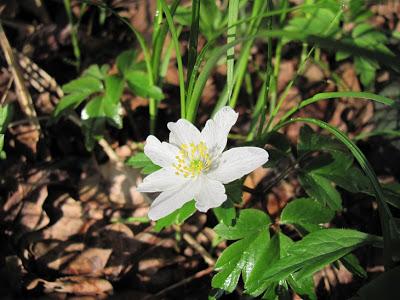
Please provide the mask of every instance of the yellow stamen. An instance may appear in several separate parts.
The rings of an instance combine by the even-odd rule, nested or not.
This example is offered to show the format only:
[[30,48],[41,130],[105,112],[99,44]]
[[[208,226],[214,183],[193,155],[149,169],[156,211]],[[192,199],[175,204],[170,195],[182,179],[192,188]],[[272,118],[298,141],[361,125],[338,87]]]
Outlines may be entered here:
[[189,144],[181,144],[180,149],[176,158],[178,164],[172,164],[173,168],[176,170],[175,174],[182,175],[186,178],[191,177],[193,178],[210,169],[212,162],[211,158],[208,152],[208,149],[204,141],[202,141],[198,144],[194,144],[193,142]]

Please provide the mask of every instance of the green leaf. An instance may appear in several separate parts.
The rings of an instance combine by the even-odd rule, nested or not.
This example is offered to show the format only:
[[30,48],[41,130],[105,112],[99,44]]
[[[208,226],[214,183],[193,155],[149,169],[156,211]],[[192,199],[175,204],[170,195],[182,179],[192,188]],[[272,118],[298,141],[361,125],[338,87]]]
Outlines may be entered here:
[[243,182],[244,180],[239,179],[225,185],[225,188],[228,200],[235,204],[241,204],[242,202],[242,196],[243,192],[242,190]]
[[105,78],[105,100],[108,102],[115,103],[119,103],[120,101],[124,86],[124,81],[121,77],[114,75],[110,75]]
[[243,238],[253,233],[257,233],[261,230],[267,230],[271,222],[266,214],[259,210],[253,209],[243,209],[240,213],[237,223],[233,226],[228,226],[224,224],[218,224],[214,229],[216,233],[225,239],[230,240],[234,240]]
[[281,216],[280,222],[284,224],[291,224],[303,226],[303,227],[312,224],[316,225],[329,222],[334,216],[334,211],[325,207],[318,202],[313,199],[307,198],[300,198],[292,201],[287,204],[283,210]]
[[372,61],[361,57],[356,57],[355,60],[355,67],[358,75],[359,74],[360,75],[360,79],[362,84],[367,87],[370,87],[373,83],[375,79],[376,73],[376,67]]
[[301,296],[307,295],[307,299],[314,300],[318,299],[315,293],[313,277],[311,276],[305,277],[301,279],[297,280],[295,279],[291,276],[288,277],[288,282],[289,284],[295,292]]
[[[234,291],[239,279],[241,273],[245,283],[250,279],[254,277],[252,274],[255,264],[260,262],[265,263],[263,259],[268,248],[269,236],[268,228],[270,221],[267,216],[263,212],[252,209],[246,209],[241,211],[237,223],[233,226],[227,226],[223,224],[216,225],[215,231],[222,237],[230,239],[240,239],[226,248],[217,261],[215,267],[219,272],[212,278],[212,287],[223,289],[229,292]],[[258,227],[254,226],[255,223]],[[253,222],[248,221],[253,220]]]
[[333,126],[320,120],[309,118],[294,118],[284,122],[273,128],[277,130],[289,124],[296,122],[304,122],[316,125],[327,130],[345,145],[346,145],[362,168],[369,180],[375,196],[378,201],[379,211],[384,239],[384,256],[385,266],[389,268],[395,265],[396,262],[400,260],[398,253],[400,253],[400,228],[392,214],[385,200],[381,186],[374,171],[363,153],[345,134]]
[[299,179],[302,186],[308,195],[313,198],[320,202],[322,205],[327,206],[334,211],[341,210],[341,197],[339,193],[333,186],[330,180],[327,179],[320,175],[313,172],[305,173],[301,172],[299,175]]
[[[87,128],[92,128],[97,127],[96,131],[101,127],[105,127],[105,123],[108,123],[118,128],[122,128],[122,120],[119,113],[121,108],[120,103],[120,99],[122,92],[124,83],[122,79],[116,76],[107,76],[105,79],[105,84],[106,88],[104,96],[99,96],[94,98],[89,102],[85,106],[81,113],[82,120],[87,120],[95,118],[99,120],[89,122],[87,123],[91,125]],[[89,130],[88,134],[92,134],[89,132],[93,130]],[[100,126],[100,122],[104,124]]]
[[121,74],[125,75],[129,70],[133,70],[136,63],[136,60],[137,54],[135,50],[126,50],[119,54],[116,60],[116,64],[118,69]]
[[265,271],[262,277],[254,281],[249,288],[255,289],[259,286],[278,282],[288,277],[289,275],[294,274],[294,279],[298,280],[311,275],[316,271],[344,256],[360,246],[373,243],[380,242],[380,238],[353,230],[343,229],[323,229],[311,233],[301,240],[292,244],[287,250],[287,255],[277,261]]
[[226,224],[224,225],[230,226],[232,225],[232,221],[236,218],[236,210],[233,204],[230,200],[226,200],[220,207],[213,208],[213,211],[219,223]]
[[163,100],[164,96],[161,89],[159,87],[150,84],[147,74],[143,72],[133,70],[135,71],[128,71],[125,75],[129,88],[137,95],[146,98],[153,98],[157,100]]
[[286,28],[289,31],[293,31],[297,32],[299,31],[304,32],[310,35],[317,35],[330,36],[338,32],[339,28],[339,23],[340,19],[336,17],[338,8],[337,4],[334,5],[337,7],[328,8],[328,7],[304,9],[306,16],[300,16],[290,19],[289,23]]
[[348,153],[348,151],[344,145],[336,140],[328,136],[317,133],[312,130],[310,126],[306,125],[301,128],[300,133],[300,138],[299,143],[297,148],[300,156],[302,156],[308,152],[321,151],[335,152],[339,151],[341,152]]
[[0,152],[4,151],[3,150],[4,144],[4,134],[0,134]]
[[71,81],[63,86],[62,88],[65,93],[94,93],[99,92],[103,90],[103,85],[101,81],[97,78],[90,76],[83,76]]
[[3,106],[0,105],[0,132],[3,133],[6,129],[9,122],[12,116],[12,110],[11,105],[8,104]]
[[144,174],[150,174],[162,168],[157,165],[155,165],[143,152],[139,152],[132,156],[124,163],[127,165],[136,168],[140,168],[142,169],[141,173]]
[[77,107],[86,99],[93,93],[89,91],[85,91],[87,92],[78,93],[74,93],[67,95],[60,99],[60,101],[55,109],[54,113],[54,117],[58,117],[63,112],[69,109],[73,109]]
[[[100,80],[103,80],[105,75],[104,70],[100,69],[98,65],[92,65],[84,71],[82,75],[84,76],[88,76],[96,78]],[[108,69],[107,70],[108,72]]]
[[215,0],[200,0],[200,30],[208,40],[212,40],[215,36],[216,32],[218,32],[222,16],[221,12],[216,4]]
[[[280,258],[280,240],[279,235],[275,235],[267,242],[266,249],[264,247],[260,247],[262,251],[258,252],[254,252],[257,254],[251,257],[247,257],[247,269],[244,268],[243,277],[245,284],[245,288],[247,289],[247,286],[251,286],[264,274],[265,270],[269,268],[274,262]],[[254,290],[246,290],[246,293],[253,295],[258,295],[262,292],[268,289],[268,285],[263,285]]]
[[342,172],[328,173],[321,174],[323,177],[332,181],[337,185],[346,190],[352,193],[357,193],[364,192],[369,194],[372,193],[372,190],[368,179],[362,171],[358,167],[352,166]]
[[193,200],[186,203],[179,209],[175,211],[167,216],[162,218],[157,221],[155,227],[154,225],[153,231],[158,232],[159,232],[164,228],[170,226],[174,224],[181,224],[188,218],[195,213],[196,209],[194,200]]

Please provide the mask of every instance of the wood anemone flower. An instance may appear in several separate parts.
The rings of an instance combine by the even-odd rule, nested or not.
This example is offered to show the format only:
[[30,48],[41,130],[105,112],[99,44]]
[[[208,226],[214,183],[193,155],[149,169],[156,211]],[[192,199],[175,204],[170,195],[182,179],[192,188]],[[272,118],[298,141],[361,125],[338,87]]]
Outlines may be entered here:
[[170,131],[169,142],[161,142],[154,136],[150,135],[146,140],[144,152],[154,163],[163,168],[146,177],[138,187],[138,192],[162,192],[151,205],[148,215],[150,219],[157,220],[171,213],[193,199],[198,210],[204,212],[211,208],[219,207],[227,198],[224,185],[244,176],[267,162],[269,156],[266,150],[256,147],[241,147],[233,148],[223,152],[226,146],[228,133],[237,120],[239,114],[229,107],[223,107],[216,114],[213,119],[209,119],[201,132],[191,123],[184,119],[180,119],[176,122],[171,122],[166,125]]

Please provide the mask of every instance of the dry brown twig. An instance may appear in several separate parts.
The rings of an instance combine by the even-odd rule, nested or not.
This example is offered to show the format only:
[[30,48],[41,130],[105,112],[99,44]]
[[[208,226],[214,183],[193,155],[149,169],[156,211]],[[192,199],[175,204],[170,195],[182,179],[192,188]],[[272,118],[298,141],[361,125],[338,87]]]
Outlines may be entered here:
[[[25,85],[22,71],[15,57],[6,35],[0,21],[0,45],[3,51],[4,55],[14,77],[15,87],[21,109],[32,121],[32,123],[37,131],[40,132],[40,126],[34,106],[33,102],[28,90]],[[37,135],[37,141],[39,138],[40,134]]]

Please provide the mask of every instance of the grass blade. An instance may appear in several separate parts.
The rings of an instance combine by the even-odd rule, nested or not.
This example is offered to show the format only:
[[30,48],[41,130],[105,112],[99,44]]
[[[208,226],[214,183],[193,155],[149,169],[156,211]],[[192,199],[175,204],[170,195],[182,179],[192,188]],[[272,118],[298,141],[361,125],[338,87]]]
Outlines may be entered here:
[[185,86],[182,59],[180,52],[179,46],[179,42],[176,29],[173,20],[170,9],[169,8],[165,1],[166,0],[161,0],[163,10],[166,17],[167,21],[171,34],[175,48],[177,64],[178,66],[178,71],[180,90],[180,98],[181,114],[181,118],[186,118],[186,111]]
[[[229,2],[228,15],[228,21],[227,40],[227,44],[228,44],[234,41],[236,37],[236,32],[237,26],[232,26],[236,21],[238,17],[239,7],[239,0],[232,0]],[[230,99],[234,83],[233,79],[234,71],[234,53],[235,55],[234,47],[227,49],[227,83],[228,95],[228,99]]]

